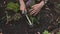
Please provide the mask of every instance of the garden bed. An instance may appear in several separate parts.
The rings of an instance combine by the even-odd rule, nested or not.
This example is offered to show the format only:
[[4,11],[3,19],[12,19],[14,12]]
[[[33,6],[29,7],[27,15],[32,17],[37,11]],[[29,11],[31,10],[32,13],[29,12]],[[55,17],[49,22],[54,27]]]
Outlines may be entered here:
[[[48,10],[46,12],[42,11],[40,13],[39,15],[40,15],[40,21],[39,22],[40,22],[40,24],[37,24],[35,23],[34,27],[31,28],[28,24],[28,22],[25,16],[22,16],[20,19],[18,19],[20,16],[21,12],[19,11],[17,13],[19,14],[17,14],[18,17],[17,19],[19,20],[17,20],[12,18],[16,18],[16,15],[15,14],[16,14],[15,12],[13,12],[12,10],[7,10],[5,9],[7,4],[7,3],[11,2],[11,1],[15,3],[18,2],[18,0],[15,1],[15,0],[12,1],[12,0],[9,1],[9,0],[2,0],[0,1],[0,32],[2,32],[3,34],[21,34],[22,33],[22,34],[25,34],[26,33],[26,34],[29,34],[29,33],[34,34],[38,32],[44,32],[44,30],[46,30],[49,31],[50,33],[56,33],[57,34],[58,31],[60,31],[60,13],[59,10],[57,9],[58,11],[57,12],[50,9],[50,10]],[[10,19],[8,15],[10,15],[11,17]],[[7,15],[7,12],[8,12],[8,15]],[[9,19],[6,18],[8,17]],[[6,15],[7,15],[7,16]],[[15,15],[15,16],[14,16]]]

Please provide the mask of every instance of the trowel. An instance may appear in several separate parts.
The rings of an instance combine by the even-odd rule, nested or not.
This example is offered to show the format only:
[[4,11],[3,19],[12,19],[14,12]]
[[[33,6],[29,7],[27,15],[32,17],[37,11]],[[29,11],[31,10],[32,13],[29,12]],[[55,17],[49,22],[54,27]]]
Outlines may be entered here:
[[33,27],[33,24],[29,18],[29,16],[27,14],[27,9],[26,11],[25,9],[24,14],[26,17],[28,21],[28,25],[31,27]]

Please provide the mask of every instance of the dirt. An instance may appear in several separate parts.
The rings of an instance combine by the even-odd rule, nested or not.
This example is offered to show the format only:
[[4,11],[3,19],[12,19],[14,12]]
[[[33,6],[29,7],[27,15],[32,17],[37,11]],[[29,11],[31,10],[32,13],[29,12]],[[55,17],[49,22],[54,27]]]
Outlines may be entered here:
[[[36,25],[34,27],[31,28],[27,23],[26,17],[24,16],[20,19],[18,21],[13,21],[13,20],[7,24],[6,24],[6,21],[5,18],[3,20],[1,20],[3,16],[4,17],[5,16],[5,12],[6,10],[5,9],[6,6],[5,6],[8,2],[10,2],[9,0],[2,0],[0,1],[0,28],[1,30],[0,30],[2,33],[0,33],[1,34],[3,33],[3,34],[25,34],[25,33],[28,34],[29,33],[29,34],[35,34],[36,33],[37,34],[37,32],[43,32],[44,30],[48,30],[49,32],[54,32],[54,33],[59,30],[58,28],[60,27],[60,24],[58,24],[58,21],[60,21],[60,15],[59,15],[60,13],[57,12],[51,9],[50,9],[50,12],[47,10],[47,12],[45,12],[43,11],[40,14],[41,15],[41,18],[40,18],[40,24],[39,25]],[[10,13],[10,12],[9,13],[11,15],[15,14],[13,12]],[[13,0],[13,2],[17,2],[17,1]],[[54,31],[55,31],[55,32]]]

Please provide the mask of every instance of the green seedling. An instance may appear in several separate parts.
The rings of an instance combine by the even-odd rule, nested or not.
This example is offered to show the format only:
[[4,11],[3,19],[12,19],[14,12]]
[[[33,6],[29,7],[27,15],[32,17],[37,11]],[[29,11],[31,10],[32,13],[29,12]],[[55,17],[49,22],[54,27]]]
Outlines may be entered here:
[[9,10],[11,10],[15,12],[18,12],[19,8],[19,4],[17,3],[11,2],[10,1],[7,5],[6,9]]
[[33,16],[29,16],[30,19],[32,23],[36,23],[37,22],[37,18]]
[[15,18],[13,18],[15,21],[20,19],[22,16],[18,13],[16,13],[13,17]]
[[51,34],[46,30],[42,33],[45,34]]
[[60,4],[58,4],[57,3],[56,8],[60,9]]

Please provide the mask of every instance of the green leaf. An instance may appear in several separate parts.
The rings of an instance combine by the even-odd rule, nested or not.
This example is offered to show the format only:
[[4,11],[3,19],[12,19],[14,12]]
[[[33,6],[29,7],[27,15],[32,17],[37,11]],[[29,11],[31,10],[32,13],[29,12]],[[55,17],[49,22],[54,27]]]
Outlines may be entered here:
[[37,21],[37,19],[35,17],[31,16],[29,16],[32,23],[36,23]]
[[45,34],[51,34],[46,30],[42,33]]
[[11,2],[10,1],[7,5],[6,9],[9,10],[13,10],[14,12],[18,12],[19,8],[19,4],[17,3]]
[[56,8],[60,9],[60,4],[58,4],[57,3]]

